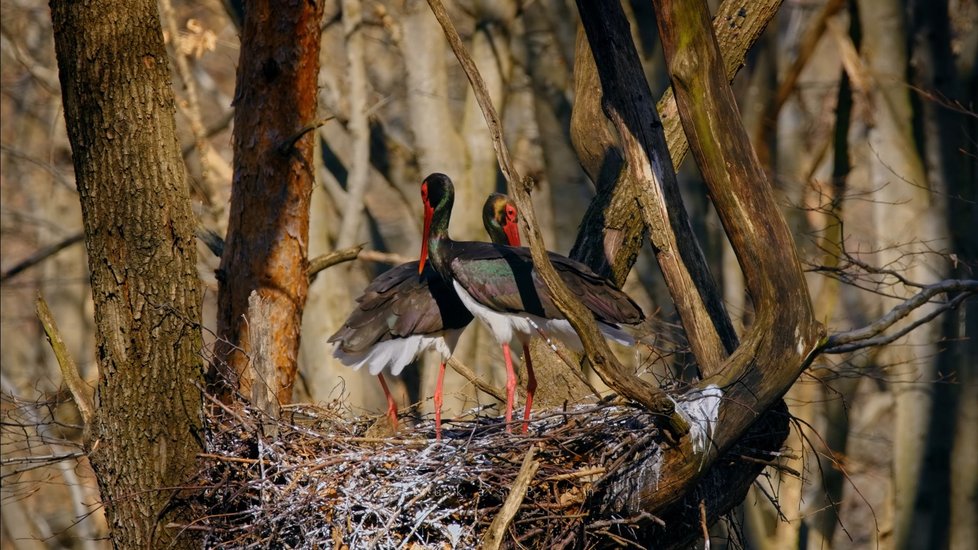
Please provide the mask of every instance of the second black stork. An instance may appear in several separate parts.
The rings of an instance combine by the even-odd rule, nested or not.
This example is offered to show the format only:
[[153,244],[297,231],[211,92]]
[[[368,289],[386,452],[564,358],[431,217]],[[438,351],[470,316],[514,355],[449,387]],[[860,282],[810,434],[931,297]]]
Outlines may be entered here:
[[[424,209],[424,227],[419,270],[424,270],[428,260],[445,281],[450,281],[465,307],[488,327],[503,348],[507,371],[507,429],[509,429],[516,382],[509,349],[510,342],[517,337],[524,345],[537,333],[555,336],[576,351],[581,351],[582,343],[573,328],[556,306],[546,286],[535,269],[528,249],[478,242],[452,240],[447,232],[454,202],[454,186],[449,177],[435,172],[422,181],[421,192]],[[612,283],[596,274],[585,265],[555,253],[549,253],[550,259],[562,280],[594,316],[601,330],[607,337],[626,345],[634,344],[634,340],[622,327],[638,325],[644,321],[644,315],[639,306]]]

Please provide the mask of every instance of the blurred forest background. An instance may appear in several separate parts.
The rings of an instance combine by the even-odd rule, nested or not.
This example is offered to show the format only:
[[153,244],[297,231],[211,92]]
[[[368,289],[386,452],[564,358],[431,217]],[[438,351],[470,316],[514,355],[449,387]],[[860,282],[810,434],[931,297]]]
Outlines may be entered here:
[[[785,2],[734,81],[742,117],[773,180],[804,260],[816,315],[833,333],[867,325],[924,286],[945,279],[974,278],[978,240],[975,195],[978,178],[976,91],[978,84],[978,4],[973,0],[796,0]],[[785,397],[795,421],[785,466],[760,478],[736,517],[716,527],[714,545],[735,537],[751,548],[967,548],[978,540],[976,493],[978,489],[978,314],[974,301],[939,315],[937,304],[919,309],[896,328],[920,324],[901,339],[823,355]],[[326,2],[319,83],[319,115],[336,117],[318,129],[317,182],[312,198],[309,257],[365,242],[370,253],[322,272],[309,288],[294,401],[345,400],[355,414],[382,412],[385,402],[373,376],[347,370],[331,359],[326,340],[343,322],[366,283],[390,265],[418,257],[421,228],[418,182],[433,170],[451,175],[458,191],[452,230],[457,239],[485,240],[480,214],[486,194],[504,189],[486,126],[465,78],[425,2]],[[0,328],[4,418],[30,419],[33,426],[3,427],[2,548],[106,548],[96,484],[79,445],[79,417],[33,310],[36,294],[42,292],[84,377],[92,386],[97,375],[92,303],[79,202],[65,127],[49,8],[36,0],[2,0],[0,64],[2,274]],[[562,0],[466,1],[448,6],[491,92],[520,172],[536,180],[533,201],[549,249],[568,255],[595,189],[577,158],[570,128],[575,99],[573,69],[579,22],[574,4]],[[231,128],[239,31],[235,7],[218,1],[160,0],[160,13],[171,59],[184,157],[200,229],[225,235],[232,170]],[[692,160],[677,167],[687,207],[738,329],[750,321],[749,296]],[[668,85],[650,2],[624,2],[653,94],[662,95]],[[647,246],[624,288],[647,312],[675,324],[671,302]],[[484,379],[499,387],[505,381],[498,347],[483,330],[468,330],[456,355]],[[393,387],[403,407],[416,402],[418,413],[430,413],[436,362],[409,370]],[[495,401],[450,370],[446,382],[447,417]],[[217,258],[201,243],[199,272],[204,284],[205,340],[213,346]],[[681,352],[648,376],[667,377],[689,365]],[[345,25],[343,6],[359,6],[364,23],[352,31]],[[648,354],[620,349],[640,369]]]

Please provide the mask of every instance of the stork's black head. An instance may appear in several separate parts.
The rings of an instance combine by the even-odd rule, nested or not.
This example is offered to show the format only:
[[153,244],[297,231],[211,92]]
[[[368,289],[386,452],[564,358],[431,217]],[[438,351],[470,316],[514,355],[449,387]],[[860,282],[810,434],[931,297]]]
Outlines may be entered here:
[[430,239],[446,237],[452,208],[454,201],[454,187],[450,178],[443,173],[433,173],[424,179],[421,186],[421,195],[424,208],[424,225],[422,239],[422,248],[419,263],[419,275],[423,269],[428,257]]
[[489,195],[483,209],[483,220],[484,226],[492,242],[516,247],[520,246],[520,239],[518,229],[518,215],[515,203],[506,194],[494,193]]

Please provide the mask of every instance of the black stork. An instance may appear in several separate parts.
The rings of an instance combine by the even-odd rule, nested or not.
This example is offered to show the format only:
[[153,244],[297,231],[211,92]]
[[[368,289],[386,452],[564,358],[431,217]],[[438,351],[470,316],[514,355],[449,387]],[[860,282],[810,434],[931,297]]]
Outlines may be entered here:
[[[357,300],[358,306],[343,325],[327,342],[335,344],[333,355],[345,365],[356,370],[367,364],[370,373],[377,376],[384,391],[388,406],[387,413],[395,430],[397,426],[397,406],[384,378],[383,371],[387,370],[396,377],[425,350],[432,349],[442,356],[434,396],[436,438],[441,439],[441,416],[445,362],[451,356],[461,334],[473,317],[459,299],[452,287],[429,266],[421,269],[418,262],[408,262],[391,269],[374,279]],[[484,225],[493,242],[519,246],[516,206],[505,195],[493,194],[488,198],[483,210]],[[527,412],[533,397],[528,397]]]
[[[520,247],[517,210],[515,203],[508,196],[498,193],[494,193],[489,195],[483,209],[483,221],[485,228],[493,243],[500,244],[505,244],[511,247]],[[524,412],[522,429],[523,433],[527,432],[529,419],[534,395],[537,385],[533,369],[527,341],[522,341],[524,361],[527,369],[527,394]],[[511,360],[508,340],[502,346],[507,368],[507,406],[505,416],[508,429],[512,416],[512,411],[516,382]]]
[[356,370],[366,365],[370,373],[378,377],[387,401],[387,413],[396,432],[397,426],[397,405],[384,379],[385,370],[396,376],[426,350],[432,349],[441,356],[440,372],[435,394],[436,437],[440,439],[441,385],[446,360],[451,356],[461,334],[473,317],[461,302],[451,286],[430,268],[420,269],[417,261],[402,264],[391,269],[374,279],[356,300],[358,304],[344,324],[327,342],[334,344],[333,356],[346,366]]
[[[516,337],[525,345],[534,334],[541,333],[555,336],[576,351],[581,351],[582,343],[573,328],[556,306],[546,286],[535,270],[528,249],[471,241],[452,241],[447,232],[454,201],[454,186],[449,177],[438,172],[428,176],[420,186],[425,215],[421,255],[418,269],[421,273],[430,264],[446,281],[450,281],[465,307],[488,327],[503,348],[507,371],[507,430],[510,426],[516,382],[508,344]],[[551,252],[549,257],[562,280],[591,312],[605,335],[625,345],[634,344],[634,339],[621,327],[640,325],[645,319],[639,306],[622,291],[583,264]]]

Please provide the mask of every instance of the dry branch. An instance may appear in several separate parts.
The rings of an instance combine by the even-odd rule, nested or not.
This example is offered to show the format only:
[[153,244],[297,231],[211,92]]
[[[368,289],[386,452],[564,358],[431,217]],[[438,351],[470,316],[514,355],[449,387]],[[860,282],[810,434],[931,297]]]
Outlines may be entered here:
[[363,244],[350,247],[318,256],[309,261],[309,265],[307,272],[310,283],[315,279],[319,272],[335,265],[355,259],[362,253]]
[[276,367],[270,356],[271,348],[274,344],[269,324],[270,304],[261,298],[254,290],[249,297],[248,322],[249,340],[252,346],[249,354],[250,366],[256,376],[251,388],[251,400],[255,407],[264,414],[262,421],[263,435],[274,439],[278,434],[277,429],[280,410],[280,404],[277,397],[281,384]]
[[170,36],[176,68],[184,87],[187,103],[184,110],[188,119],[201,171],[201,179],[195,183],[201,188],[203,198],[208,206],[214,205],[215,187],[222,183],[213,177],[210,162],[212,148],[207,138],[207,130],[202,121],[196,81],[190,67],[187,58],[181,47],[182,39],[171,0],[161,0],[160,5],[161,17]]
[[[823,353],[844,353],[867,347],[884,345],[892,342],[918,327],[929,322],[938,315],[955,307],[978,292],[978,280],[946,280],[925,286],[922,290],[910,298],[894,307],[884,315],[867,326],[852,330],[833,334],[826,338],[819,351]],[[891,335],[880,338],[876,337],[918,308],[928,304],[933,296],[954,292],[958,293],[929,313]]]
[[417,261],[399,254],[382,252],[374,250],[365,250],[359,254],[358,258],[364,261],[368,261],[387,264],[390,265],[398,265],[412,261]]
[[63,379],[71,394],[80,412],[85,425],[89,426],[94,414],[94,406],[92,401],[91,392],[80,375],[76,364],[66,346],[51,312],[42,295],[38,294],[36,300],[36,311],[58,363]]
[[348,67],[348,82],[349,118],[348,125],[351,141],[352,155],[347,183],[346,202],[335,245],[342,248],[350,246],[356,241],[364,214],[364,196],[369,182],[370,164],[370,131],[368,119],[368,82],[365,55],[362,4],[359,0],[342,0],[342,17],[346,43]]
[[465,378],[477,388],[503,402],[507,400],[506,392],[502,389],[485,382],[470,368],[453,356],[447,361],[447,365]]
[[531,445],[525,456],[520,470],[514,482],[509,495],[490,526],[484,538],[484,548],[491,550],[498,550],[504,541],[506,531],[519,509],[524,500],[528,488],[540,465],[534,458],[536,447]]
[[806,30],[797,49],[798,53],[791,65],[785,72],[779,85],[775,97],[769,104],[754,137],[760,161],[766,166],[770,166],[770,155],[767,139],[775,130],[779,112],[795,89],[801,74],[814,52],[817,45],[827,28],[829,19],[839,12],[845,3],[845,0],[828,0]]

